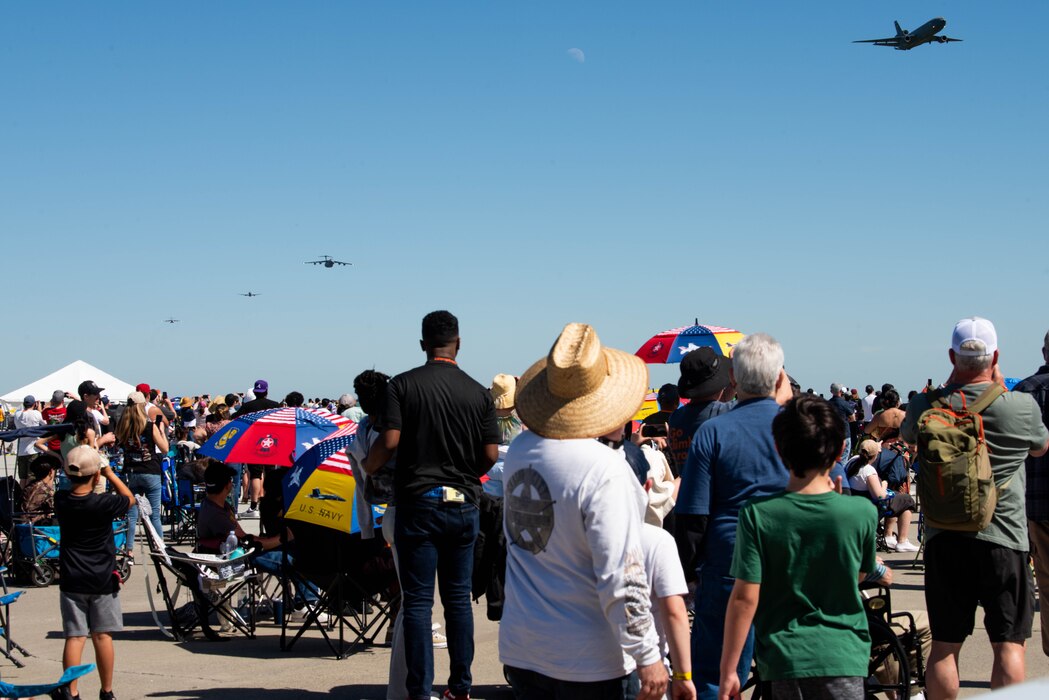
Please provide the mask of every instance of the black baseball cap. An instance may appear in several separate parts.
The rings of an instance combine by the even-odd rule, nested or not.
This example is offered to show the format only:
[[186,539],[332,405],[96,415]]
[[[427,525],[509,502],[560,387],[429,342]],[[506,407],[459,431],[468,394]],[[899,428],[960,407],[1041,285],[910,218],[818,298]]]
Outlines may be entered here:
[[78,393],[80,397],[87,395],[96,395],[101,396],[101,394],[104,389],[97,386],[92,380],[88,380],[81,383],[78,388]]
[[204,471],[204,482],[207,489],[213,492],[219,490],[231,482],[237,471],[226,464],[213,459]]

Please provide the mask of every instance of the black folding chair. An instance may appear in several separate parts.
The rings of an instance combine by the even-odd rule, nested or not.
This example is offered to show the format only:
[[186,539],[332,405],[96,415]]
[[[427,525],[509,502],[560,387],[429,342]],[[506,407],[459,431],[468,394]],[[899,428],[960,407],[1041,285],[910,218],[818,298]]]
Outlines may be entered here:
[[[166,630],[157,617],[150,590],[147,585],[155,620],[163,633],[180,641],[190,640],[194,631],[198,626],[207,639],[217,641],[224,638],[210,625],[210,616],[215,615],[221,626],[251,638],[255,636],[255,601],[257,597],[258,578],[250,560],[250,552],[230,560],[218,555],[186,553],[164,543],[153,527],[142,507],[145,499],[139,498],[140,520],[146,531],[150,557],[157,575],[157,589],[162,595],[170,621],[170,633]],[[243,595],[246,599],[243,608],[247,613],[247,620],[238,611],[235,604]],[[189,600],[184,604],[180,604],[183,591],[189,593]],[[175,585],[169,585],[169,576]]]
[[[399,594],[396,590],[396,578],[389,549],[381,538],[362,540],[359,534],[349,535],[306,523],[284,521],[296,538],[294,561],[286,555],[283,570],[282,585],[285,615],[282,625],[280,647],[288,652],[311,626],[319,630],[325,642],[337,659],[341,659],[358,650],[372,644],[386,626],[391,624]],[[289,634],[292,586],[299,588],[314,587],[319,599],[307,608],[304,619],[289,639]],[[321,613],[328,613],[329,621],[323,624],[318,620]]]
[[26,657],[33,656],[26,649],[12,639],[10,625],[10,606],[19,600],[24,591],[8,592],[5,576],[7,571],[7,566],[0,566],[0,582],[3,592],[0,596],[0,635],[3,639],[3,644],[0,648],[0,653],[11,661],[19,668],[24,667],[23,663],[13,655],[12,651],[17,651]]

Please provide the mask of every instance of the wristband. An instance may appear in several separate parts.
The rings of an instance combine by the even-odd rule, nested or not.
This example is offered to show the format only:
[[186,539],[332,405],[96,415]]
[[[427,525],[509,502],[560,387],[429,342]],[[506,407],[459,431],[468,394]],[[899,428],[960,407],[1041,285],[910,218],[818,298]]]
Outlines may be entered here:
[[882,563],[877,563],[874,571],[868,573],[863,582],[874,582],[883,578],[887,571],[887,567]]
[[688,672],[674,672],[671,677],[674,681],[692,681],[692,674],[689,670]]

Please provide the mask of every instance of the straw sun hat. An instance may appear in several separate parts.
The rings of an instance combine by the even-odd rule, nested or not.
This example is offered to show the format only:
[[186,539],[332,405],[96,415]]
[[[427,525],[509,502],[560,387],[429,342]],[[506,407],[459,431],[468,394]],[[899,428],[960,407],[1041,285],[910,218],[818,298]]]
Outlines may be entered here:
[[557,439],[592,438],[604,435],[625,424],[642,405],[648,384],[648,368],[640,358],[618,350],[602,347],[596,331],[588,324],[570,323],[564,328],[548,355],[531,366],[519,380],[516,395],[516,408],[521,419],[531,430],[544,437]]

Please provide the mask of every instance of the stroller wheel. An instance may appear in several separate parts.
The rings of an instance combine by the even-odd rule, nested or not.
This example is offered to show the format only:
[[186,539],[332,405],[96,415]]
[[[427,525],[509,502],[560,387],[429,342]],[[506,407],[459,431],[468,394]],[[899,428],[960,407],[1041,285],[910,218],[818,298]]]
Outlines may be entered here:
[[132,568],[128,559],[127,558],[117,559],[117,570],[122,582],[125,583],[129,580],[132,572]]
[[49,566],[45,565],[34,564],[30,571],[30,581],[33,586],[40,587],[46,587],[53,583],[55,576],[55,570]]

